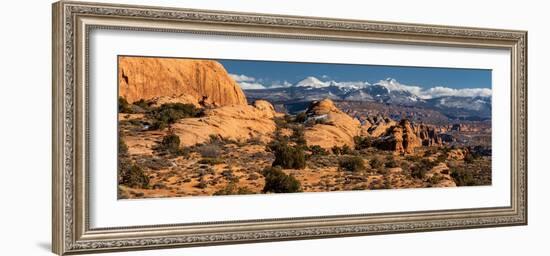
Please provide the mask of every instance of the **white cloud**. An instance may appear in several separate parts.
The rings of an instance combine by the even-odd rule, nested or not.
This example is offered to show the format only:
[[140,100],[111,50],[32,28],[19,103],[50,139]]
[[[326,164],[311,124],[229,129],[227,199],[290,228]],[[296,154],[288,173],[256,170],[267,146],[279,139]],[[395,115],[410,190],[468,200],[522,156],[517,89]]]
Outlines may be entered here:
[[419,97],[424,99],[428,99],[446,96],[467,97],[490,97],[492,94],[492,90],[488,88],[471,88],[457,89],[439,86],[427,89],[418,86],[414,86],[406,85],[400,83],[394,79],[388,78],[388,79],[379,81],[377,84],[385,87],[390,90],[401,91],[407,91]]
[[256,79],[254,77],[250,77],[245,75],[239,74],[229,74],[229,76],[235,80],[237,82],[254,82]]
[[244,82],[238,82],[239,86],[240,84],[241,89],[245,90],[256,89],[265,89],[267,88],[263,85],[259,83],[253,82],[254,83]]
[[256,81],[256,78],[248,76],[241,74],[230,74],[228,75],[232,78],[240,85],[241,89],[245,90],[256,89],[265,89],[266,87],[262,84]]
[[455,89],[446,87],[442,87],[438,86],[438,87],[431,88],[427,90],[423,91],[421,97],[428,98],[435,98],[445,96],[470,97],[490,97],[492,94],[492,90],[488,88],[473,88]]
[[272,85],[268,87],[270,88],[285,88],[293,86],[293,84],[287,81],[283,81],[282,83],[278,82],[275,82],[271,84]]

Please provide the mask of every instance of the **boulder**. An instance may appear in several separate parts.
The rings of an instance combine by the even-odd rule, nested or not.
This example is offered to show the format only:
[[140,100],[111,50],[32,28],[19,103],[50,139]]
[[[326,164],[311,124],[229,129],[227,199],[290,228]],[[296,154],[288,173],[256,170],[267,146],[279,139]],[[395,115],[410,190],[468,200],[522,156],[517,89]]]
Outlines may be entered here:
[[316,122],[311,126],[305,128],[305,138],[309,146],[317,145],[326,149],[329,149],[335,146],[340,147],[346,145],[353,147],[354,145],[354,137],[360,135],[361,131],[361,126],[360,122],[339,110],[330,99],[326,99],[313,102],[308,108],[306,112],[308,119],[323,119],[323,122]]

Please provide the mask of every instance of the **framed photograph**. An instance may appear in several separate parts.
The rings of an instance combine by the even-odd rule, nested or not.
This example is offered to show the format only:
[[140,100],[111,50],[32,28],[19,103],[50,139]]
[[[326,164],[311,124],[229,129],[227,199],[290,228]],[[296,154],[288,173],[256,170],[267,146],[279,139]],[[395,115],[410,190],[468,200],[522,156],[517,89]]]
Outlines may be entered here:
[[507,30],[304,17],[61,1],[53,4],[53,252],[60,254],[210,245],[520,225],[527,225],[527,32]]

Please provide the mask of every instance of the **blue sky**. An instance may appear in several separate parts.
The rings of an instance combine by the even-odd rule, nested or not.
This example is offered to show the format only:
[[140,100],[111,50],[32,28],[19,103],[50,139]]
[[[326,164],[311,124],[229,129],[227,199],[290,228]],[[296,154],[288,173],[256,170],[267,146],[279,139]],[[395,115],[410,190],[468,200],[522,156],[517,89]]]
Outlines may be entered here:
[[289,83],[294,84],[309,76],[313,76],[325,81],[332,80],[341,82],[346,81],[366,81],[370,83],[374,83],[387,78],[392,78],[398,81],[402,84],[416,86],[426,89],[438,86],[455,89],[474,88],[491,88],[491,70],[446,68],[414,67],[387,66],[371,65],[308,63],[290,62],[257,61],[239,60],[218,60],[226,69],[229,73],[239,75],[244,75],[252,78],[256,81],[268,86],[273,83],[277,84],[281,84],[285,81]]

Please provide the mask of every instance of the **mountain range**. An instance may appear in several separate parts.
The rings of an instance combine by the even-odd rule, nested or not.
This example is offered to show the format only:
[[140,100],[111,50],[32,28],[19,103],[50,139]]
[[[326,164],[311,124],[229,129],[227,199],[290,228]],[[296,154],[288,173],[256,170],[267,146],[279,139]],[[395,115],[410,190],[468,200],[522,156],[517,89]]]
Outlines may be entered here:
[[411,106],[422,109],[436,110],[453,120],[487,120],[491,118],[491,89],[485,88],[456,89],[444,87],[435,87],[427,89],[420,87],[401,84],[397,80],[390,78],[372,84],[368,82],[350,82],[324,81],[315,77],[308,77],[294,84],[283,87],[255,87],[258,89],[245,89],[245,94],[249,100],[265,99],[275,104],[283,105],[288,112],[293,113],[303,111],[310,102],[327,98],[336,101],[352,101],[371,102],[399,106]]

